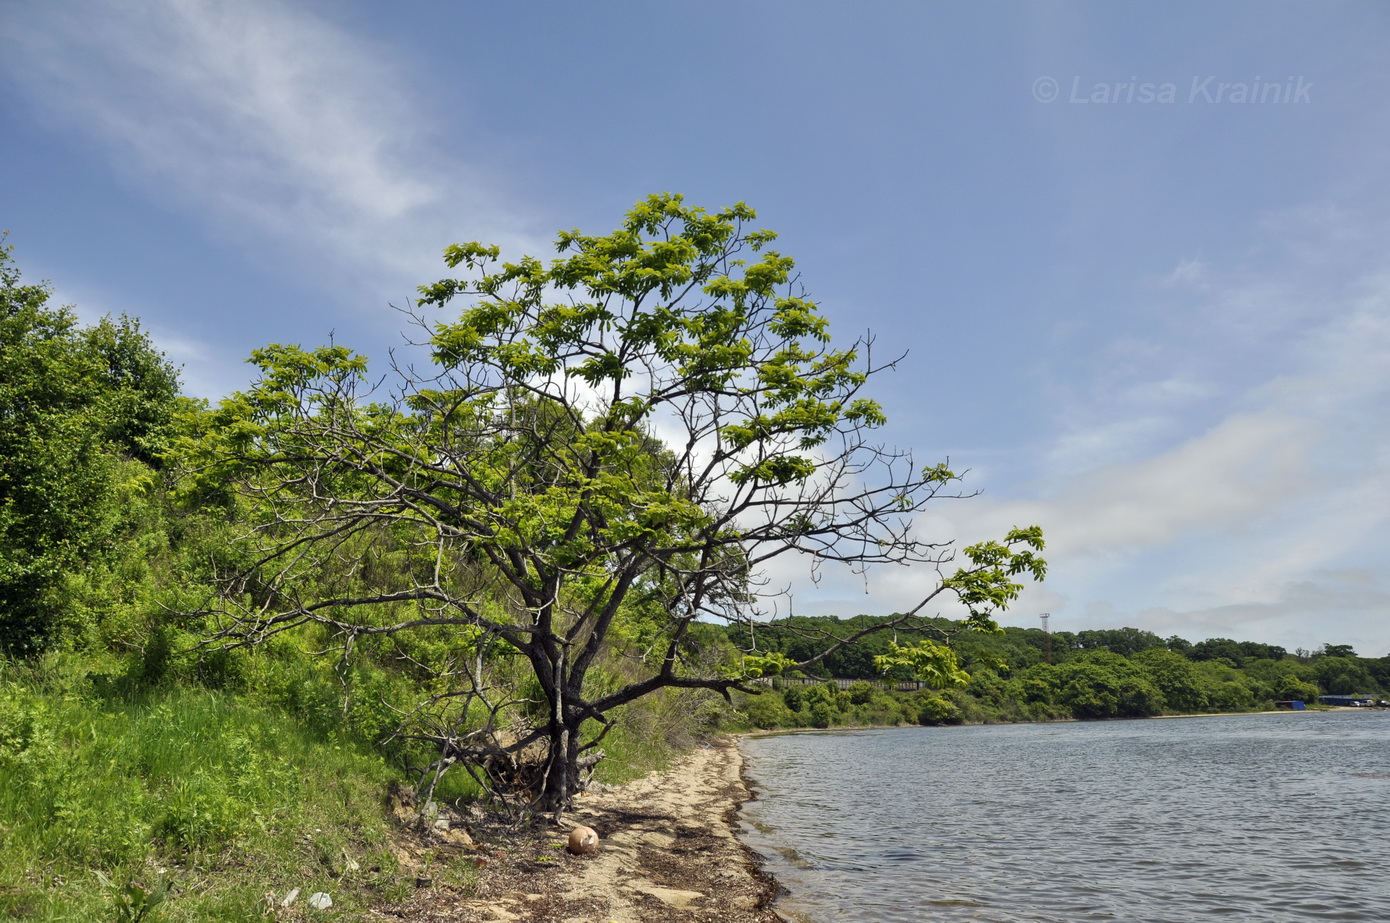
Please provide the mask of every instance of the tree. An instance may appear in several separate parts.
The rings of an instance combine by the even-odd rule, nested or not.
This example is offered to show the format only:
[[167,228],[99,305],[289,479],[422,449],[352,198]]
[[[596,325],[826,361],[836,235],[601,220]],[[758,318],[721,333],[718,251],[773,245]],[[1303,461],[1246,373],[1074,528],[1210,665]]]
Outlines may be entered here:
[[1243,671],[1247,676],[1261,683],[1268,693],[1267,698],[1274,700],[1296,700],[1313,701],[1320,691],[1315,682],[1315,671],[1313,666],[1300,663],[1292,658],[1275,659],[1265,658],[1247,662]]
[[[954,548],[915,536],[910,517],[938,496],[959,496],[959,477],[943,463],[918,470],[909,456],[870,441],[885,419],[879,405],[861,393],[868,380],[898,361],[876,362],[867,336],[843,350],[831,347],[827,322],[799,289],[791,260],[771,249],[772,232],[748,229],[755,213],[741,203],[712,215],[668,194],[640,201],[611,235],[558,234],[559,259],[498,263],[499,249],[471,242],[446,249],[446,263],[466,275],[423,287],[415,311],[434,367],[396,366],[394,388],[372,387],[365,360],[344,348],[268,347],[255,353],[261,379],[217,407],[194,454],[202,476],[237,485],[256,510],[257,567],[227,575],[222,641],[246,644],[311,621],[329,627],[345,650],[362,639],[414,630],[453,630],[469,654],[456,662],[455,716],[417,734],[438,746],[435,774],[456,763],[510,766],[537,744],[543,755],[526,781],[533,806],[558,813],[568,805],[619,707],[664,688],[729,691],[755,674],[814,667],[837,647],[789,665],[755,654],[733,671],[698,659],[692,636],[701,618],[755,626],[770,588],[761,574],[776,557],[799,553],[817,565],[920,565],[937,574],[918,607],[842,638],[839,647],[875,631],[908,625],[934,600],[952,596],[968,607],[971,626],[994,630],[991,615],[1018,595],[1018,575],[1044,576],[1041,530],[1030,526],[968,548],[953,572]],[[529,725],[510,735],[495,726],[506,709],[487,690],[485,650],[513,650],[527,663],[535,696]],[[359,565],[364,546],[393,541],[410,563],[366,583]],[[429,321],[423,312],[465,300],[457,320]],[[610,671],[595,669],[619,639],[628,655]]]
[[1167,649],[1181,654],[1185,654],[1190,651],[1193,646],[1192,643],[1176,635],[1174,635],[1165,640],[1165,645]]
[[962,685],[969,681],[970,677],[961,666],[959,658],[955,651],[947,645],[931,639],[924,639],[914,644],[900,645],[895,642],[890,643],[888,653],[874,657],[875,665],[882,674],[893,676],[898,671],[905,671],[912,679],[924,682],[931,688],[940,689]]
[[1313,666],[1313,671],[1317,684],[1326,694],[1339,695],[1365,694],[1375,687],[1374,679],[1359,659],[1353,656],[1328,656],[1324,655]]
[[1077,640],[1082,649],[1106,649],[1126,657],[1131,657],[1140,652],[1165,646],[1163,640],[1153,633],[1129,627],[1119,629],[1085,630],[1078,633]]
[[1383,691],[1390,691],[1390,656],[1385,656],[1378,658],[1365,658],[1360,661],[1374,681],[1379,689]]
[[81,328],[71,309],[50,307],[48,285],[24,285],[9,248],[0,244],[0,651],[27,655],[41,650],[59,631],[67,608],[62,597],[69,576],[80,571],[103,550],[121,515],[114,498],[115,459],[123,455],[150,459],[160,428],[168,423],[178,386],[177,375],[131,319],[103,320],[93,327]]
[[101,421],[101,436],[111,451],[158,469],[164,466],[163,454],[180,400],[179,371],[152,344],[137,320],[123,315],[117,319],[106,317],[80,332],[78,346],[91,362],[91,384],[97,419]]
[[1233,667],[1238,669],[1243,663],[1246,657],[1239,643],[1230,639],[1218,638],[1204,640],[1192,645],[1184,654],[1190,659],[1199,662],[1221,660]]
[[1175,651],[1162,648],[1152,648],[1142,651],[1131,659],[1146,671],[1150,680],[1162,694],[1165,705],[1168,710],[1180,712],[1197,712],[1207,708],[1208,702],[1202,687],[1202,676],[1193,662]]
[[1250,708],[1255,704],[1256,692],[1250,684],[1260,685],[1259,681],[1244,674],[1229,663],[1227,657],[1220,656],[1197,662],[1203,693],[1207,696],[1209,709],[1220,711],[1237,711]]
[[1105,650],[1082,653],[1058,667],[1055,674],[1059,685],[1058,702],[1070,709],[1076,718],[1145,717],[1160,713],[1163,706],[1163,695],[1142,668],[1121,656]]

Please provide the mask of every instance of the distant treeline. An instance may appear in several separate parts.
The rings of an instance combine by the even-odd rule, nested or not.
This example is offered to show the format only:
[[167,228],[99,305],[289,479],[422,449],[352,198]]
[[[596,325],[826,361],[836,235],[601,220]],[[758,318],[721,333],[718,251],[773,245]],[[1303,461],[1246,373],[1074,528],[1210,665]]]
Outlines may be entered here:
[[[1321,694],[1383,694],[1390,689],[1390,657],[1358,657],[1350,645],[1328,644],[1313,651],[1219,638],[1193,642],[1133,628],[1074,632],[1006,627],[998,635],[961,631],[958,623],[942,619],[923,621],[921,628],[868,636],[825,658],[810,674],[815,678],[861,680],[863,687],[805,686],[774,679],[774,695],[744,704],[750,722],[765,727],[819,726],[916,722],[934,724],[967,721],[1031,721],[1072,717],[1085,719],[1254,710],[1273,707],[1276,701],[1299,699],[1312,702]],[[909,678],[879,673],[874,658],[889,652],[889,644],[949,636],[971,680],[962,687],[902,695],[877,688],[872,681]],[[761,625],[750,639],[747,630],[729,640],[801,661],[827,648],[832,639],[848,637],[884,618],[862,615],[851,618],[797,617]]]

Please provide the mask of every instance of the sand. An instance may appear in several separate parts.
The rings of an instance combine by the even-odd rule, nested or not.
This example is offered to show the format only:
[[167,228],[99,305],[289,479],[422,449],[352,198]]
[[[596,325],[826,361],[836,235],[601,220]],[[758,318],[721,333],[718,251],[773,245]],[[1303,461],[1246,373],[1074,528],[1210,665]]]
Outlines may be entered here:
[[[781,919],[771,908],[776,884],[758,870],[752,854],[733,836],[738,806],[750,796],[742,775],[742,758],[734,739],[725,738],[687,754],[671,770],[596,794],[584,794],[561,826],[503,843],[482,843],[475,854],[460,855],[456,861],[482,861],[475,894],[468,895],[444,886],[420,892],[404,904],[375,911],[376,918],[467,923],[667,923],[674,921],[719,921],[723,923],[780,923]],[[574,857],[562,848],[570,829],[579,824],[593,828],[602,838],[596,854]]]

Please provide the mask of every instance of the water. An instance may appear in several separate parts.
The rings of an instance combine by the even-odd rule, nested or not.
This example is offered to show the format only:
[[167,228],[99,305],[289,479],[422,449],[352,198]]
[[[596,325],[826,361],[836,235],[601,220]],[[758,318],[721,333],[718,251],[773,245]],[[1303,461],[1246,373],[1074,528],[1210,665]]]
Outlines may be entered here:
[[777,905],[782,914],[804,921],[1054,923],[1107,920],[1140,923],[1219,920],[1268,923],[1390,920],[1390,712],[1334,712],[1163,720],[835,732],[745,739],[742,745],[758,797],[744,806],[742,837],[789,892]]

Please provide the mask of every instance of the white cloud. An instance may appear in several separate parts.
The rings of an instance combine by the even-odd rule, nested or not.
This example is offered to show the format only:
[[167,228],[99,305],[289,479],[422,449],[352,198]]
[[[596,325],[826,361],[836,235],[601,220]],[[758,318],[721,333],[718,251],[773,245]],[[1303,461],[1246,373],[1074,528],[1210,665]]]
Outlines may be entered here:
[[1130,551],[1171,541],[1187,531],[1226,528],[1245,521],[1297,490],[1308,464],[1307,446],[1316,439],[1313,423],[1269,414],[1235,416],[1200,436],[1144,461],[1111,466],[1071,480],[1047,503],[1007,505],[991,518],[1040,520],[1044,515],[1053,524],[1049,530],[1049,545],[1056,554],[1103,554],[1122,548]]
[[1204,290],[1208,288],[1207,275],[1208,265],[1199,259],[1182,259],[1170,273],[1161,280],[1163,284],[1173,287],[1188,287],[1198,290]]
[[497,190],[503,183],[438,150],[429,119],[413,101],[409,71],[399,56],[288,3],[264,0],[225,4],[188,0],[118,3],[94,2],[22,5],[6,30],[10,76],[30,94],[36,109],[101,143],[121,172],[162,199],[171,199],[223,239],[290,266],[295,255],[333,266],[344,290],[369,284],[373,294],[355,301],[372,307],[442,270],[438,254],[448,242],[484,235],[507,247],[535,249]]
[[1390,609],[1390,585],[1383,575],[1357,568],[1353,570],[1313,570],[1302,579],[1281,584],[1267,601],[1237,603],[1201,609],[1177,610],[1159,606],[1141,611],[1136,617],[1145,628],[1161,635],[1177,634],[1192,640],[1209,637],[1228,637],[1240,640],[1258,639],[1284,646],[1291,651],[1300,647],[1312,650],[1324,643],[1350,643],[1360,655],[1375,657],[1390,654],[1390,642],[1385,635],[1386,616]]
[[[1316,243],[1282,272],[1268,269],[1261,278],[1207,275],[1211,286],[1187,317],[1211,316],[1205,347],[1216,358],[1226,351],[1249,386],[1213,390],[1209,397],[1219,420],[1205,431],[1145,452],[1139,458],[1067,476],[1054,467],[1029,501],[998,502],[973,511],[962,532],[983,532],[1026,520],[1045,526],[1053,568],[1047,591],[1065,596],[1065,616],[1081,627],[1114,627],[1122,623],[1194,637],[1222,635],[1275,641],[1289,646],[1344,641],[1377,654],[1390,647],[1384,588],[1390,581],[1382,550],[1390,535],[1390,430],[1383,424],[1390,401],[1390,278],[1378,262],[1361,263],[1350,278],[1340,258],[1321,262],[1307,255],[1328,251]],[[1144,415],[1129,419],[1117,412],[1142,406],[1133,398],[1091,408],[1099,422],[1067,432],[1054,452],[1074,458],[1089,440],[1102,453],[1133,432],[1137,441],[1161,429]],[[1345,574],[1365,579],[1355,593]],[[1023,602],[1030,609],[1043,598],[1033,592]],[[1269,346],[1252,348],[1246,336]]]
[[[921,532],[972,543],[1030,523],[1044,526],[1051,571],[1045,585],[1027,588],[1006,621],[1034,627],[1037,612],[1051,611],[1055,630],[1133,626],[1196,640],[1217,635],[1303,647],[1349,642],[1367,656],[1390,652],[1390,570],[1383,553],[1390,536],[1390,448],[1390,274],[1377,262],[1362,262],[1350,278],[1340,259],[1321,262],[1310,257],[1260,275],[1201,269],[1202,291],[1181,317],[1198,326],[1179,340],[1145,342],[1126,335],[1097,353],[1094,390],[1074,387],[1058,412],[1056,436],[1039,450],[1039,477],[1033,484],[996,486],[984,497],[937,509],[940,518],[920,524]],[[839,574],[809,595],[823,612],[891,611],[915,603],[936,579],[930,571],[878,569],[865,581]],[[1236,367],[1226,379],[1202,371],[1224,361]],[[1196,266],[1179,272],[1189,283],[1200,277]],[[1307,253],[1330,252],[1313,243]]]

